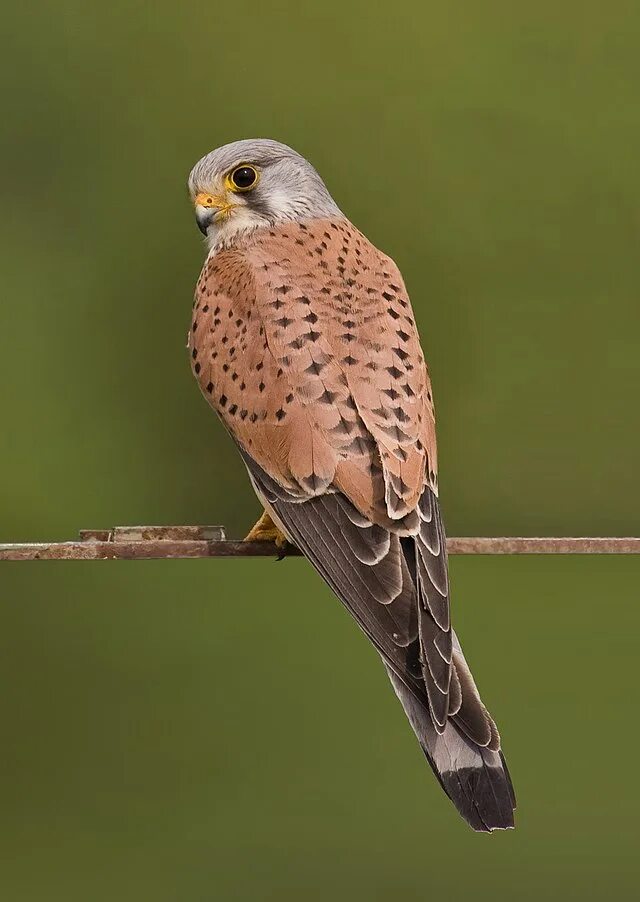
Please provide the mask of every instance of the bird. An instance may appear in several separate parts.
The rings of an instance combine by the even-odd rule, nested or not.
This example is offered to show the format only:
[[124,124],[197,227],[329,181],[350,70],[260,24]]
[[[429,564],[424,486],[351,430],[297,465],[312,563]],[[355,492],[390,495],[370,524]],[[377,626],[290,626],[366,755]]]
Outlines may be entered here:
[[313,165],[289,146],[271,139],[245,139],[221,146],[198,161],[187,178],[198,227],[205,237],[207,256],[196,286],[188,344],[192,369],[203,394],[235,442],[264,512],[245,540],[296,545],[345,606],[379,654],[424,755],[448,797],[473,830],[485,832],[514,827],[515,796],[496,724],[484,705],[451,624],[446,538],[439,505],[434,405],[431,384],[407,290],[397,265],[376,247],[346,218]]

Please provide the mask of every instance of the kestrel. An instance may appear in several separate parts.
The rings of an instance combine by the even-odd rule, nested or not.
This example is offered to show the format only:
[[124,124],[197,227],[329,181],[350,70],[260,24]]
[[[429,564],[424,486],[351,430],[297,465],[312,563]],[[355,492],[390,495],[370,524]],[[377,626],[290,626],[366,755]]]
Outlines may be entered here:
[[247,538],[295,543],[322,576],[376,648],[423,751],[444,790],[473,829],[483,831],[512,827],[515,798],[495,723],[482,702],[450,620],[447,554],[438,498],[434,407],[429,379],[408,294],[398,268],[343,215],[312,165],[290,148],[273,140],[239,141],[214,150],[199,161],[188,177],[199,229],[206,235],[208,255],[197,284],[189,345],[193,370],[203,393],[235,441],[265,512]]

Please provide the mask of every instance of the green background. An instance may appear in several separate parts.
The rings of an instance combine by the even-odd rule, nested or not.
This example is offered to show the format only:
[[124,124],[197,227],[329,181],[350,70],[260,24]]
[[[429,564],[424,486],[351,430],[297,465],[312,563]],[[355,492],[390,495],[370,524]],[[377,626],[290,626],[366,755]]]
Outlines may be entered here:
[[[239,459],[193,383],[184,349],[192,292],[204,251],[185,193],[188,170],[205,151],[239,137],[272,136],[292,144],[316,164],[342,208],[404,270],[437,390],[443,503],[449,534],[638,534],[640,125],[640,6],[635,2],[367,2],[38,2],[3,9],[1,186],[0,431],[0,541],[63,539],[81,528],[138,523],[225,523],[231,535],[242,535],[259,512]],[[455,620],[487,703],[498,719],[519,798],[517,831],[488,837],[469,832],[432,779],[375,655],[311,568],[299,560],[1,564],[0,575],[0,898],[9,902],[277,900],[627,899],[637,888],[638,743],[636,646],[640,560],[594,557],[452,558]]]

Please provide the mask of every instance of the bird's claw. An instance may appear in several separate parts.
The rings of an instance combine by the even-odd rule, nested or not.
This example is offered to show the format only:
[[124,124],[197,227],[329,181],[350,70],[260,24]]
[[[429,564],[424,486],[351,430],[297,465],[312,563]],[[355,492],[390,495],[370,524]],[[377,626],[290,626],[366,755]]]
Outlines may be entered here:
[[279,551],[278,557],[275,559],[279,561],[284,558],[287,546],[289,544],[285,535],[274,523],[269,514],[265,511],[247,535],[244,540],[248,542],[273,542]]

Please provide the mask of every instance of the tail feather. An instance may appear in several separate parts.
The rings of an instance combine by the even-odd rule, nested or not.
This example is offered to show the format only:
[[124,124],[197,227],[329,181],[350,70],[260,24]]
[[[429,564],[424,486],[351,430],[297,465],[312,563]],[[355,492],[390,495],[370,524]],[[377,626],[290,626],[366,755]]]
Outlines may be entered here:
[[462,816],[474,830],[482,832],[511,828],[514,824],[515,795],[509,773],[502,753],[478,745],[468,738],[455,724],[455,719],[449,719],[442,735],[436,732],[430,715],[426,698],[422,700],[385,664],[394,689],[401,702],[422,749],[442,787]]

